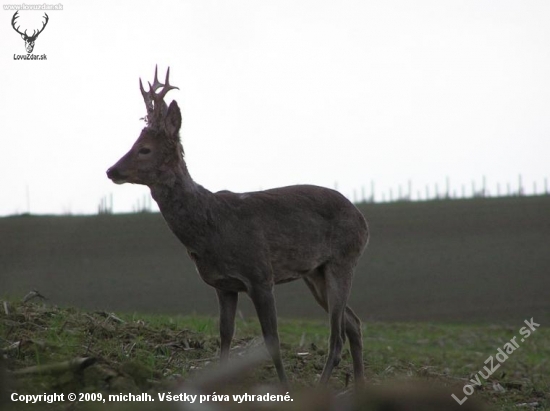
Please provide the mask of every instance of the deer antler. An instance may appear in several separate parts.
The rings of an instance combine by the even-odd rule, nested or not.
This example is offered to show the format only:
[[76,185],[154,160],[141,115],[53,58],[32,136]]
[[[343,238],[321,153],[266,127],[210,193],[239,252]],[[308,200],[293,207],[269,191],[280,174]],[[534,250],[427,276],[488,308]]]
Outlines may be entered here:
[[18,12],[19,11],[16,11],[13,16],[11,22],[12,26],[16,32],[23,36],[26,36],[26,30],[25,33],[20,32],[19,29],[20,26],[16,27],[18,28],[15,27],[16,19],[19,17]]
[[45,15],[45,20],[42,27],[38,32],[34,33],[34,31],[33,30],[33,35],[30,37],[34,38],[38,37],[39,34],[43,31],[47,24],[49,20],[48,14],[44,13]]
[[41,29],[37,31],[38,30],[33,30],[33,34],[30,36],[27,35],[27,31],[26,29],[24,33],[18,30],[20,26],[16,27],[18,28],[15,27],[16,19],[19,18],[18,11],[15,12],[12,18],[12,22],[11,23],[14,30],[26,39],[31,40],[36,39],[41,32],[43,31],[49,20],[47,13],[43,13],[45,14],[45,20]]
[[[164,102],[164,98],[169,91],[173,89],[180,89],[177,87],[169,84],[169,78],[170,68],[168,67],[166,75],[165,83],[161,83],[158,79],[158,68],[156,65],[155,70],[155,77],[153,83],[148,82],[149,86],[149,91],[146,93],[140,77],[140,90],[146,106],[147,112],[146,120],[149,126],[156,127],[166,112],[167,106],[166,102]],[[155,92],[162,87],[159,93]]]

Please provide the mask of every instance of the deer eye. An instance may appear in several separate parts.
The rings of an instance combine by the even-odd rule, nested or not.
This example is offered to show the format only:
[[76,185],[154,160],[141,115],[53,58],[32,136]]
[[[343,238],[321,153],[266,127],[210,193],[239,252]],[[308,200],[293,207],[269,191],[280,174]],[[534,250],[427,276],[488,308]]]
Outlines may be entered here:
[[138,153],[141,154],[146,155],[150,153],[152,151],[148,148],[144,148],[146,147],[142,148],[141,148]]

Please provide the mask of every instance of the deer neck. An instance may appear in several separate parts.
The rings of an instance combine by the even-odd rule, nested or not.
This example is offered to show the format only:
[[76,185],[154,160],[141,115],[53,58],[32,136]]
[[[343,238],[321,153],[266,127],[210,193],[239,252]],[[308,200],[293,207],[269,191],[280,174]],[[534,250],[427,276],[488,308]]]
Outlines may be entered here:
[[214,206],[214,197],[212,193],[200,185],[194,182],[188,172],[184,162],[178,169],[169,171],[163,181],[150,187],[152,196],[157,203],[162,214],[169,227],[178,238],[190,251],[199,252],[206,246],[208,227],[212,225],[212,210]]

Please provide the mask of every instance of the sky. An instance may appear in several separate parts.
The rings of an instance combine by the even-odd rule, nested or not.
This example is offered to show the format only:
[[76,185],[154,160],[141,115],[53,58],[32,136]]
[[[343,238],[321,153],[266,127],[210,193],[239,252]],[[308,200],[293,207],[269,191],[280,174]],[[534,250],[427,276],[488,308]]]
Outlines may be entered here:
[[[12,29],[13,3],[4,0],[0,16],[0,105],[2,154],[0,160],[0,216],[29,212],[36,214],[96,213],[102,197],[112,198],[114,212],[129,212],[150,195],[147,187],[133,185],[113,185],[104,172],[128,151],[142,129],[145,109],[137,80],[152,81],[156,63],[160,73],[171,67],[171,83],[180,88],[167,94],[166,101],[177,100],[183,115],[181,137],[192,179],[211,190],[251,191],[294,184],[308,183],[336,188],[350,198],[373,194],[378,201],[407,192],[410,181],[413,200],[445,189],[448,180],[452,193],[468,195],[481,188],[483,177],[491,194],[517,188],[520,174],[527,194],[541,193],[550,174],[550,1],[371,1],[301,0],[82,1],[40,2],[62,6],[62,10],[48,10],[49,22],[35,42],[33,54],[46,56],[46,60],[21,60],[16,56],[27,55],[23,38]],[[44,11],[22,10],[17,21],[22,29],[41,28]]]

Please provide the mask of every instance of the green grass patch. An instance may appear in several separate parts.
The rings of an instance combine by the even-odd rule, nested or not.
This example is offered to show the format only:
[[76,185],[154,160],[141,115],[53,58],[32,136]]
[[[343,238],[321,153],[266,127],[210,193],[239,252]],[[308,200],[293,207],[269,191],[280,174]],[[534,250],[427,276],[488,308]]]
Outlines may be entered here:
[[[185,381],[192,381],[197,372],[216,365],[219,344],[216,318],[194,316],[190,317],[90,312],[69,308],[64,309],[43,304],[7,302],[0,310],[0,348],[3,360],[3,367],[7,369],[8,391],[22,394],[83,392],[111,394],[125,393],[164,392]],[[530,404],[540,410],[549,406],[550,378],[550,331],[542,325],[521,343],[519,331],[526,324],[498,325],[463,325],[420,323],[388,323],[372,322],[364,325],[364,355],[367,378],[371,387],[402,381],[417,381],[449,388],[461,399],[464,384],[486,365],[484,361],[516,336],[519,346],[488,379],[483,379],[472,396],[503,410],[516,410],[520,404]],[[322,321],[281,320],[279,328],[285,365],[293,387],[300,389],[314,387],[324,364],[327,348],[328,324]],[[246,320],[238,318],[232,353],[233,359],[250,347],[262,344],[259,324],[256,319]],[[277,383],[276,373],[270,362],[266,362],[247,377],[235,382],[242,386]],[[351,359],[346,349],[340,365],[336,368],[330,383],[332,390],[341,391],[346,390],[351,374]]]

